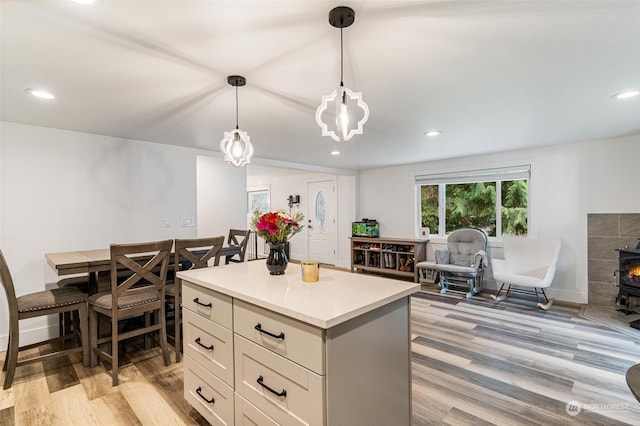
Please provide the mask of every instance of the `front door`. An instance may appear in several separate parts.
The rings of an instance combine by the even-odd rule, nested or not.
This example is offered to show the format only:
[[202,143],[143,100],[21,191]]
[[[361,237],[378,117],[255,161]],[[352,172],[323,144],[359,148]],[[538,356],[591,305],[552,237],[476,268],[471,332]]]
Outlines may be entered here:
[[307,190],[308,198],[307,202],[308,222],[308,252],[310,260],[316,260],[322,263],[334,265],[337,263],[337,226],[336,222],[337,208],[337,203],[336,182],[333,180],[329,181],[315,182],[309,182]]

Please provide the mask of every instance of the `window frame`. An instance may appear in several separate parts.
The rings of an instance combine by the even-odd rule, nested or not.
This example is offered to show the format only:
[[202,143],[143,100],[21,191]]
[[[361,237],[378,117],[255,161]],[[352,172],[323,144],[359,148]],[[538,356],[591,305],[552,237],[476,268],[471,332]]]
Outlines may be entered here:
[[519,165],[517,166],[455,172],[415,175],[416,213],[416,235],[420,236],[422,225],[421,185],[438,185],[438,228],[437,233],[430,229],[430,235],[437,237],[446,237],[446,185],[485,182],[496,183],[496,235],[488,238],[495,240],[502,240],[502,181],[527,180],[527,234],[530,234],[531,224],[530,192],[531,174],[531,165]]

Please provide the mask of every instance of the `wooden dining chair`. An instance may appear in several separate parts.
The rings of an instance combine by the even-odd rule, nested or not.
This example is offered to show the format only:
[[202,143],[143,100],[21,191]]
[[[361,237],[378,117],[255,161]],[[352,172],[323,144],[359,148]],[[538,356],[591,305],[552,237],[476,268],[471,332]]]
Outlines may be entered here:
[[244,261],[245,256],[249,239],[250,230],[248,230],[230,229],[227,243],[229,247],[235,247],[239,249],[231,255],[225,256],[225,264],[232,262],[240,263]]
[[[176,239],[174,246],[174,260],[173,264],[176,271],[204,268],[211,266],[218,266],[222,247],[224,243],[224,236],[212,237],[193,239]],[[173,309],[167,311],[167,320],[173,315],[173,343],[176,354],[176,362],[180,362],[182,347],[182,317],[181,313],[182,301],[182,287],[181,280],[176,276],[173,283],[167,285],[165,294],[167,305],[172,305]]]
[[[99,357],[111,361],[112,385],[118,386],[119,360],[119,342],[136,336],[159,333],[159,341],[165,365],[170,365],[170,360],[167,345],[165,307],[165,291],[166,279],[173,240],[128,244],[112,244],[110,248],[111,257],[110,262],[110,291],[97,293],[88,297],[91,350],[91,367],[97,366]],[[120,332],[119,327],[120,321],[143,315],[145,319],[144,324],[138,328]],[[98,338],[98,320],[100,315],[108,317],[111,323],[111,335]],[[110,353],[99,346],[110,341],[111,349]],[[130,327],[134,325],[132,320]]]
[[[12,386],[16,367],[76,352],[83,352],[83,362],[85,366],[89,366],[89,347],[87,317],[87,294],[73,287],[45,290],[16,297],[15,290],[11,274],[2,251],[0,249],[0,279],[7,298],[9,315],[9,328],[8,343],[3,368],[6,373],[3,388],[7,389]],[[62,335],[56,338],[19,347],[19,321],[24,319],[75,311],[79,312],[81,345],[64,350],[65,341],[74,337],[74,335],[66,336]],[[56,342],[62,344],[62,349],[42,355],[19,358],[20,352],[26,350],[49,344],[55,344]]]
[[[59,331],[60,335],[67,335],[73,332],[79,331],[79,312],[75,311],[71,312],[68,311],[59,313]],[[57,283],[58,288],[63,288],[69,286],[73,287],[89,295],[89,278],[86,274],[82,276],[78,276],[60,279]]]

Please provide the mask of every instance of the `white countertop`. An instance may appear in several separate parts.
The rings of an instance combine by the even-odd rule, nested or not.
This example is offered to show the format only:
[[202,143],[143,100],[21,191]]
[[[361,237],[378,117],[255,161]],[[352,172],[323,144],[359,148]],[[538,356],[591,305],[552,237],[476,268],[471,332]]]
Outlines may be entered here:
[[302,282],[300,264],[290,263],[284,275],[274,276],[270,275],[263,260],[258,260],[221,266],[178,272],[178,277],[182,279],[230,296],[265,308],[321,328],[327,329],[394,301],[407,296],[419,290],[419,284],[396,280],[373,275],[340,271],[320,267],[320,277],[318,282],[310,283]]

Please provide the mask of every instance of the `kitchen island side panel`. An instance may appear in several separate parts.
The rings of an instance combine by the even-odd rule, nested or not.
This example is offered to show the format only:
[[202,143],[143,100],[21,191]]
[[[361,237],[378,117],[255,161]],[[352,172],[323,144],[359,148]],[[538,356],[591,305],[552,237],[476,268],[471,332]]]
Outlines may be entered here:
[[333,426],[362,424],[397,425],[411,425],[411,359],[410,336],[410,297],[405,297],[327,330],[327,389],[328,424]]

